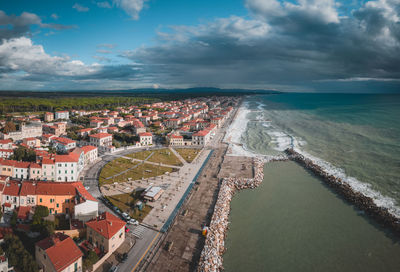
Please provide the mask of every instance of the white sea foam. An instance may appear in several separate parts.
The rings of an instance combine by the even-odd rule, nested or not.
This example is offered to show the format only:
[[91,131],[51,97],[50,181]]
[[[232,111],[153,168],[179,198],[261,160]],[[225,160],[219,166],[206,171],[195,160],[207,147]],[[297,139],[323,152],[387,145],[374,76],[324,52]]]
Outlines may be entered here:
[[[273,148],[278,151],[283,151],[288,148],[293,148],[299,153],[321,167],[329,174],[337,177],[348,183],[352,188],[354,190],[361,193],[366,196],[371,198],[377,206],[387,208],[390,213],[400,219],[400,208],[396,205],[396,201],[392,198],[383,195],[379,192],[373,189],[370,184],[360,181],[356,178],[347,175],[344,170],[329,163],[320,158],[313,156],[300,148],[307,144],[305,141],[287,133],[274,126],[273,122],[269,121],[262,124],[266,129],[267,134],[271,137],[271,141],[274,146]],[[249,120],[248,117],[252,111],[248,108],[248,103],[243,103],[236,118],[230,127],[224,141],[229,143],[229,150],[228,154],[234,156],[239,156],[262,157],[266,162],[277,157],[275,156],[268,156],[257,153],[246,148],[246,146],[243,142],[242,136],[246,131]],[[261,102],[258,102],[257,110],[264,110]],[[257,114],[257,120],[262,120],[264,114]]]

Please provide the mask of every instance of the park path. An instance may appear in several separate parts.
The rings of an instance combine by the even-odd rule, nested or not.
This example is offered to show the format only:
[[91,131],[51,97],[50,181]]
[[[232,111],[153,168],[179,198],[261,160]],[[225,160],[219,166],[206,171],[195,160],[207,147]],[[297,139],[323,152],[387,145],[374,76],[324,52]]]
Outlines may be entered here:
[[146,162],[154,153],[154,151],[146,158],[144,159],[146,160],[138,160],[123,156],[117,156],[120,157],[131,160],[139,161],[142,162],[132,167],[118,173],[112,176],[106,178],[104,179],[108,180],[112,178],[116,177],[125,173],[136,168],[140,165]]
[[174,153],[177,158],[178,156],[178,158],[183,164],[183,165],[187,164],[186,160],[178,153],[180,152],[178,152],[174,149],[171,147],[169,147],[169,150],[173,153]]

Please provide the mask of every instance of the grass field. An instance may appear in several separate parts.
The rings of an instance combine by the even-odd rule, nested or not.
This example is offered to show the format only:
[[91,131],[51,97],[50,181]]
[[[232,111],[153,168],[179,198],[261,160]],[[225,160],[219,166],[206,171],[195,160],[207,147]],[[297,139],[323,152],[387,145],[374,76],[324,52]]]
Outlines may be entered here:
[[146,159],[152,152],[154,154],[147,160],[150,162],[161,163],[176,166],[181,166],[183,165],[179,158],[174,155],[170,150],[165,148],[166,149],[152,150],[144,151],[133,153],[126,156],[129,157],[142,160]]
[[137,209],[133,209],[134,205],[138,200],[138,199],[134,197],[132,193],[124,193],[126,194],[122,194],[110,196],[105,197],[113,204],[113,205],[117,207],[122,211],[127,213],[133,218],[141,222],[147,215],[147,214],[151,211],[152,207],[147,205],[144,206],[142,212]]
[[199,153],[200,153],[201,149],[191,148],[175,148],[176,151],[189,163],[191,163],[196,157]]
[[174,169],[167,167],[158,166],[144,163],[145,164],[135,163],[140,165],[135,168],[130,170],[122,174],[110,179],[106,179],[106,178],[125,170],[129,168],[134,166],[136,164],[132,164],[130,167],[120,168],[126,164],[115,164],[113,160],[103,168],[100,174],[99,181],[100,186],[107,184],[111,184],[115,182],[127,182],[129,177],[132,180],[138,180],[143,178],[145,179],[165,174],[167,172],[171,173]]

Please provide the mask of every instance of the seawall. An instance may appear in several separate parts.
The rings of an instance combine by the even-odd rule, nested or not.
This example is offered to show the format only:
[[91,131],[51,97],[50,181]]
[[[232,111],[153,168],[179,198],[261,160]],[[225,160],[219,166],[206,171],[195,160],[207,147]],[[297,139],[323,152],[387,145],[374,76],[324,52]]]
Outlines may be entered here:
[[292,149],[286,149],[285,152],[290,159],[298,163],[320,178],[331,188],[349,202],[361,210],[367,215],[383,226],[393,231],[396,235],[400,237],[400,220],[388,211],[388,208],[377,206],[372,198],[366,196],[361,193],[356,191],[347,183],[341,179],[327,173],[323,168],[316,164],[311,160],[305,157]]
[[212,272],[221,271],[223,268],[223,260],[222,256],[225,251],[225,238],[229,223],[230,203],[235,192],[239,190],[258,187],[262,183],[264,175],[263,171],[264,161],[261,159],[256,158],[254,161],[254,178],[223,178],[221,182],[220,188],[209,228],[204,247],[202,251],[197,271]]

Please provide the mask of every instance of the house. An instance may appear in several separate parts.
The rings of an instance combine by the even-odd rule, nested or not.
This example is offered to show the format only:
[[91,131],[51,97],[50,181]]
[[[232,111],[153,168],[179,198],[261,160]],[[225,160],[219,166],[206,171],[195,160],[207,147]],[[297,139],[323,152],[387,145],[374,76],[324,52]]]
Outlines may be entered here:
[[24,138],[23,140],[23,144],[25,144],[29,147],[31,148],[35,148],[40,147],[40,140],[36,138],[32,137],[28,137],[30,138]]
[[150,201],[155,201],[163,194],[164,190],[160,187],[153,186],[149,186],[143,193],[143,198]]
[[2,202],[4,210],[5,211],[11,211],[19,207],[19,203],[20,203],[19,199],[20,183],[15,181],[11,181],[7,182],[4,188],[2,196]]
[[108,147],[112,146],[112,134],[104,133],[99,133],[88,136],[90,137],[90,144],[97,147],[104,146],[104,147]]
[[42,179],[45,181],[54,181],[56,180],[56,176],[55,161],[51,159],[47,158],[43,158],[42,161]]
[[7,139],[3,140],[0,140],[0,149],[13,149],[13,143],[11,139]]
[[168,144],[171,146],[183,146],[184,144],[183,136],[179,135],[172,134],[167,136]]
[[113,215],[107,212],[104,212],[97,217],[93,219],[86,222],[87,232],[87,240],[92,244],[98,248],[103,252],[114,252],[122,244],[125,239],[125,222]]
[[197,132],[192,135],[192,144],[195,145],[204,146],[208,144],[211,138],[211,134],[210,131],[206,130],[202,130],[202,131]]
[[87,165],[93,163],[98,157],[98,151],[97,147],[89,145],[81,147],[84,153],[84,157],[85,165]]
[[142,132],[144,133],[139,133],[140,144],[143,146],[145,146],[152,145],[152,141],[153,135],[149,132]]
[[37,205],[36,200],[37,199],[36,194],[36,183],[31,182],[27,181],[22,182],[22,183],[20,187],[19,198],[20,208],[23,207],[30,207],[35,206]]
[[88,136],[93,129],[94,128],[86,128],[78,130],[78,135],[82,137],[84,137]]
[[22,138],[31,137],[40,137],[42,134],[42,124],[38,123],[33,123],[28,126],[24,124],[20,125],[20,130],[15,132],[10,132],[6,134],[4,133],[0,133],[0,139],[11,139],[14,141],[18,141],[24,139]]
[[69,111],[58,111],[56,112],[55,113],[55,119],[63,119],[68,120],[69,118]]
[[82,261],[83,253],[75,243],[70,237],[62,233],[56,233],[49,237],[48,237],[40,241],[35,244],[35,257],[38,264],[41,269],[43,269],[43,272],[73,272],[82,271]]
[[[67,155],[56,155],[55,158],[55,177],[56,181],[77,181],[79,173],[78,172],[78,165],[80,158],[75,154],[69,154]],[[84,157],[83,159],[82,157],[82,161],[81,163],[83,164]]]
[[0,149],[0,158],[8,159],[9,158],[13,155],[13,149]]
[[38,180],[42,179],[42,165],[36,164],[38,163],[30,163],[29,168],[29,179],[34,180]]
[[66,153],[70,150],[74,149],[76,146],[76,141],[72,140],[68,138],[58,137],[56,137],[51,140],[51,141],[54,147],[60,152]]
[[50,122],[54,120],[54,114],[51,112],[47,112],[44,114],[44,118],[45,122]]

